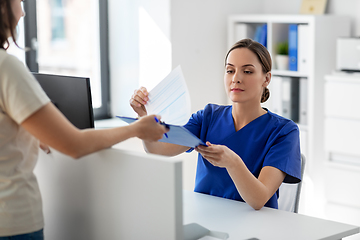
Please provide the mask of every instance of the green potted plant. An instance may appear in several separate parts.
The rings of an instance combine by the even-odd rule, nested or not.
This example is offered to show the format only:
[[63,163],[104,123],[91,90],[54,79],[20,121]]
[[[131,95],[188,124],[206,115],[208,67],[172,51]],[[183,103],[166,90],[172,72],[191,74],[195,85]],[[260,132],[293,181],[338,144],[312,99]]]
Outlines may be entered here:
[[288,54],[288,42],[286,41],[282,42],[279,42],[276,46],[276,54],[275,58],[276,64],[276,68],[279,70],[288,70],[288,65],[289,61]]

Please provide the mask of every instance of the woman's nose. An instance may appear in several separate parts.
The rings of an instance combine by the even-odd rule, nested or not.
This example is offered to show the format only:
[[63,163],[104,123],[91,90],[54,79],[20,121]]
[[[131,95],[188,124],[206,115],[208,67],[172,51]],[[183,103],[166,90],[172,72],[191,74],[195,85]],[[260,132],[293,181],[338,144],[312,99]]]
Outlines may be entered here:
[[241,78],[238,74],[234,74],[233,79],[232,77],[232,82],[235,83],[240,83],[241,82]]

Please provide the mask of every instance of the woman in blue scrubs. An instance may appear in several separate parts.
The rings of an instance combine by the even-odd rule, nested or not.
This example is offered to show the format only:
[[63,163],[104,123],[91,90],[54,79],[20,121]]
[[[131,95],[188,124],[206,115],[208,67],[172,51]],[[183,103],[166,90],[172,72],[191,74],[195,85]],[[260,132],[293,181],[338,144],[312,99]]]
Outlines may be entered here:
[[[226,92],[233,103],[229,106],[209,104],[203,109],[192,115],[185,127],[208,145],[206,146],[199,146],[194,149],[199,152],[195,185],[195,191],[212,195],[245,202],[255,209],[260,209],[264,206],[278,208],[279,187],[282,182],[295,183],[300,182],[301,160],[299,137],[299,130],[296,124],[290,120],[277,115],[261,107],[261,102],[265,102],[269,96],[268,86],[271,79],[271,67],[272,63],[270,55],[264,46],[250,39],[243,39],[235,44],[228,52],[225,59],[225,70],[224,83]],[[168,143],[143,141],[146,152],[170,156],[193,150],[187,147]],[[140,117],[147,114],[144,106],[149,99],[147,90],[143,87],[135,91],[130,101],[131,106]]]

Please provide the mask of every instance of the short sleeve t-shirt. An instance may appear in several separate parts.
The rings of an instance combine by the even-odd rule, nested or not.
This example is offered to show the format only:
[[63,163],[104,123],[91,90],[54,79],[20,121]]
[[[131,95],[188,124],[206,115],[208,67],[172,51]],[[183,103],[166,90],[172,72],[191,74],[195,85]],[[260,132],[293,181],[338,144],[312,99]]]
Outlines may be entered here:
[[22,62],[12,55],[7,54],[5,50],[0,49],[0,236],[7,236],[27,233],[39,230],[44,226],[41,197],[37,181],[33,171],[37,160],[39,145],[38,141],[20,125],[26,119],[50,101],[36,80]]
[[[265,114],[257,118],[238,131],[235,130],[232,114],[232,106],[220,106],[213,104],[209,104],[204,109],[193,114],[188,122],[184,127],[197,136],[204,142],[208,141],[213,144],[225,145],[240,156],[251,173],[256,177],[258,177],[262,168],[266,166],[272,166],[286,173],[284,182],[291,183],[296,183],[300,181],[301,177],[301,159],[299,135],[299,131],[297,125],[292,121],[277,115],[269,111]],[[194,191],[235,200],[243,201],[226,169],[214,166],[205,159],[199,153]],[[278,208],[277,200],[279,195],[278,190],[269,200],[264,206]]]

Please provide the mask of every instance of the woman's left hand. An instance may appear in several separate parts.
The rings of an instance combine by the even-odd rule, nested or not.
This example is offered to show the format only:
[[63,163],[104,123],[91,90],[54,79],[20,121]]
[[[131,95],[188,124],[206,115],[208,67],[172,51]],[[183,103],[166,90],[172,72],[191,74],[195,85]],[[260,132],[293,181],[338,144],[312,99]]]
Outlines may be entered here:
[[206,142],[207,147],[205,146],[199,145],[194,149],[198,152],[207,160],[214,166],[227,168],[231,166],[237,161],[241,159],[237,154],[227,147],[223,145],[219,145],[211,144],[210,142]]

